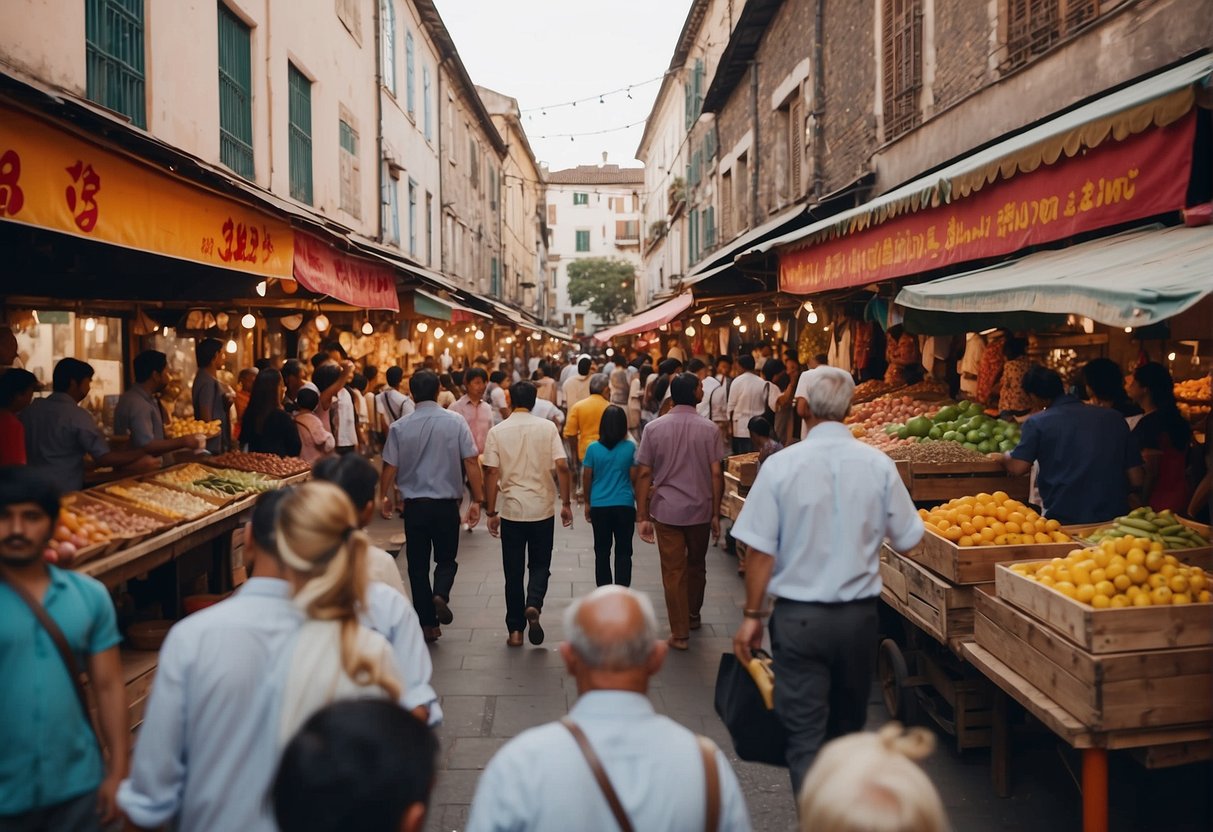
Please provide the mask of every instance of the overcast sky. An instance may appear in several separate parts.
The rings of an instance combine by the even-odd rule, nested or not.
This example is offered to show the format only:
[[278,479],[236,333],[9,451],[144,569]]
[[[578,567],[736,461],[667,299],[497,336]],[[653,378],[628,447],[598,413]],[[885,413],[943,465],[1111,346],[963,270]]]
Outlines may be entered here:
[[644,124],[615,132],[567,138],[555,134],[586,133],[644,121],[661,84],[657,81],[633,88],[631,101],[624,92],[570,106],[524,112],[531,108],[595,96],[606,91],[654,79],[667,69],[691,0],[612,0],[604,3],[585,0],[435,0],[473,82],[518,99],[527,136],[538,159],[554,170],[581,164],[601,162],[603,151],[609,154],[608,162],[637,166],[634,156]]

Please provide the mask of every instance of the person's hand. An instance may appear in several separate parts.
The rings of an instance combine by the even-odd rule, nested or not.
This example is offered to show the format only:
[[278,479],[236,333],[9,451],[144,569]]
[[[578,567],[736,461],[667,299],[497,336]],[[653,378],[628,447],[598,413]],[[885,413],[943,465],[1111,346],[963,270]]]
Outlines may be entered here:
[[465,522],[469,528],[473,528],[477,526],[480,520],[481,512],[479,503],[473,501],[469,507],[465,520]]
[[763,633],[762,621],[754,618],[743,618],[742,622],[733,639],[734,654],[742,664],[747,666],[753,657],[752,651],[761,648]]
[[640,521],[638,529],[638,533],[640,537],[644,542],[652,544],[656,542],[655,533],[655,529],[652,521]]
[[591,509],[589,503],[587,502],[584,507],[584,518],[587,523],[591,523]]
[[488,518],[487,521],[487,525],[490,535],[496,538],[500,536],[500,525],[501,519],[499,514]]
[[[560,513],[561,521],[564,528],[571,528],[573,524],[573,514],[571,506],[567,504],[562,506]],[[587,503],[586,513],[588,514],[589,508]]]
[[347,382],[352,379],[355,374],[356,368],[353,362],[349,360],[344,361],[342,366],[343,370],[343,377]]
[[710,523],[710,529],[714,540],[719,541],[721,534],[720,516],[712,516]]
[[391,519],[392,517],[395,501],[393,496],[389,494],[382,497],[381,504],[381,516],[385,519]]
[[110,774],[102,782],[97,793],[97,813],[103,826],[113,823],[121,817],[121,812],[116,799],[116,793],[123,778],[115,774]]
[[205,448],[207,439],[204,434],[199,433],[187,436],[186,448],[192,450],[201,450]]

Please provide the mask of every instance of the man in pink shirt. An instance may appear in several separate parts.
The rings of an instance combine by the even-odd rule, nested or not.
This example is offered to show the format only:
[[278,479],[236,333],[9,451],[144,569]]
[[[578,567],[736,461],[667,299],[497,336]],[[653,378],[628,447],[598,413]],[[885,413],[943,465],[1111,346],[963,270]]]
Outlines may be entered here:
[[[482,367],[473,367],[464,373],[465,394],[451,405],[448,409],[462,416],[468,424],[480,456],[484,455],[488,433],[493,426],[494,422],[492,405],[483,399],[488,383],[488,375]],[[465,496],[461,504],[461,515],[466,512],[467,505],[471,493],[465,490]],[[473,527],[465,523],[463,528],[469,533],[473,531]]]
[[710,535],[720,537],[719,515],[723,489],[722,459],[727,455],[717,426],[695,410],[702,396],[702,383],[694,373],[680,373],[669,384],[673,406],[668,414],[648,423],[635,461],[639,469],[637,485],[637,517],[641,539],[658,545],[671,634],[668,645],[681,651],[689,648],[689,631],[700,627],[700,614],[706,587],[706,553]]

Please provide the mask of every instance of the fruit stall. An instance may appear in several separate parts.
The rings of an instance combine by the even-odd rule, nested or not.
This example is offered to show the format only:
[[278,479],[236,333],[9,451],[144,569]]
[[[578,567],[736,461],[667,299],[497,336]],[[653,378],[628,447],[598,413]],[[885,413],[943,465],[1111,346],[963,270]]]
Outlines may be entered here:
[[1129,750],[1143,766],[1160,768],[1209,759],[1213,749],[1213,577],[1209,527],[1144,507],[1106,523],[1060,528],[1003,493],[980,493],[919,511],[928,532],[912,552],[898,553],[886,546],[881,556],[882,601],[903,622],[901,628],[886,626],[877,660],[886,704],[893,715],[911,720],[924,711],[956,736],[958,747],[991,746],[994,784],[1000,795],[1009,795],[1010,700],[1081,754],[1084,830],[1107,829],[1107,752]]
[[241,530],[258,495],[309,478],[309,466],[303,459],[234,452],[172,467],[134,478],[108,482],[64,497],[60,520],[45,556],[52,562],[70,563],[74,569],[102,581],[114,597],[124,642],[121,654],[126,684],[131,728],[139,726],[156,668],[158,646],[174,621],[217,600],[246,579]]

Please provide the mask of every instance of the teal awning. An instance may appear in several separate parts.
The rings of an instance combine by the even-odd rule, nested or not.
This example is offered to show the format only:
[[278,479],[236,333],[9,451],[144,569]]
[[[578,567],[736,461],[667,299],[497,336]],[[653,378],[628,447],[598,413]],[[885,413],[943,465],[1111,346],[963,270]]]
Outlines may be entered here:
[[451,321],[455,305],[420,289],[413,289],[413,311],[416,315],[438,320]]
[[1051,251],[1038,252],[1016,260],[904,288],[895,299],[898,304],[911,309],[962,314],[1024,312],[1083,315],[1106,325],[1142,327],[1180,314],[1213,290],[1213,226],[1163,228],[1152,226]]

